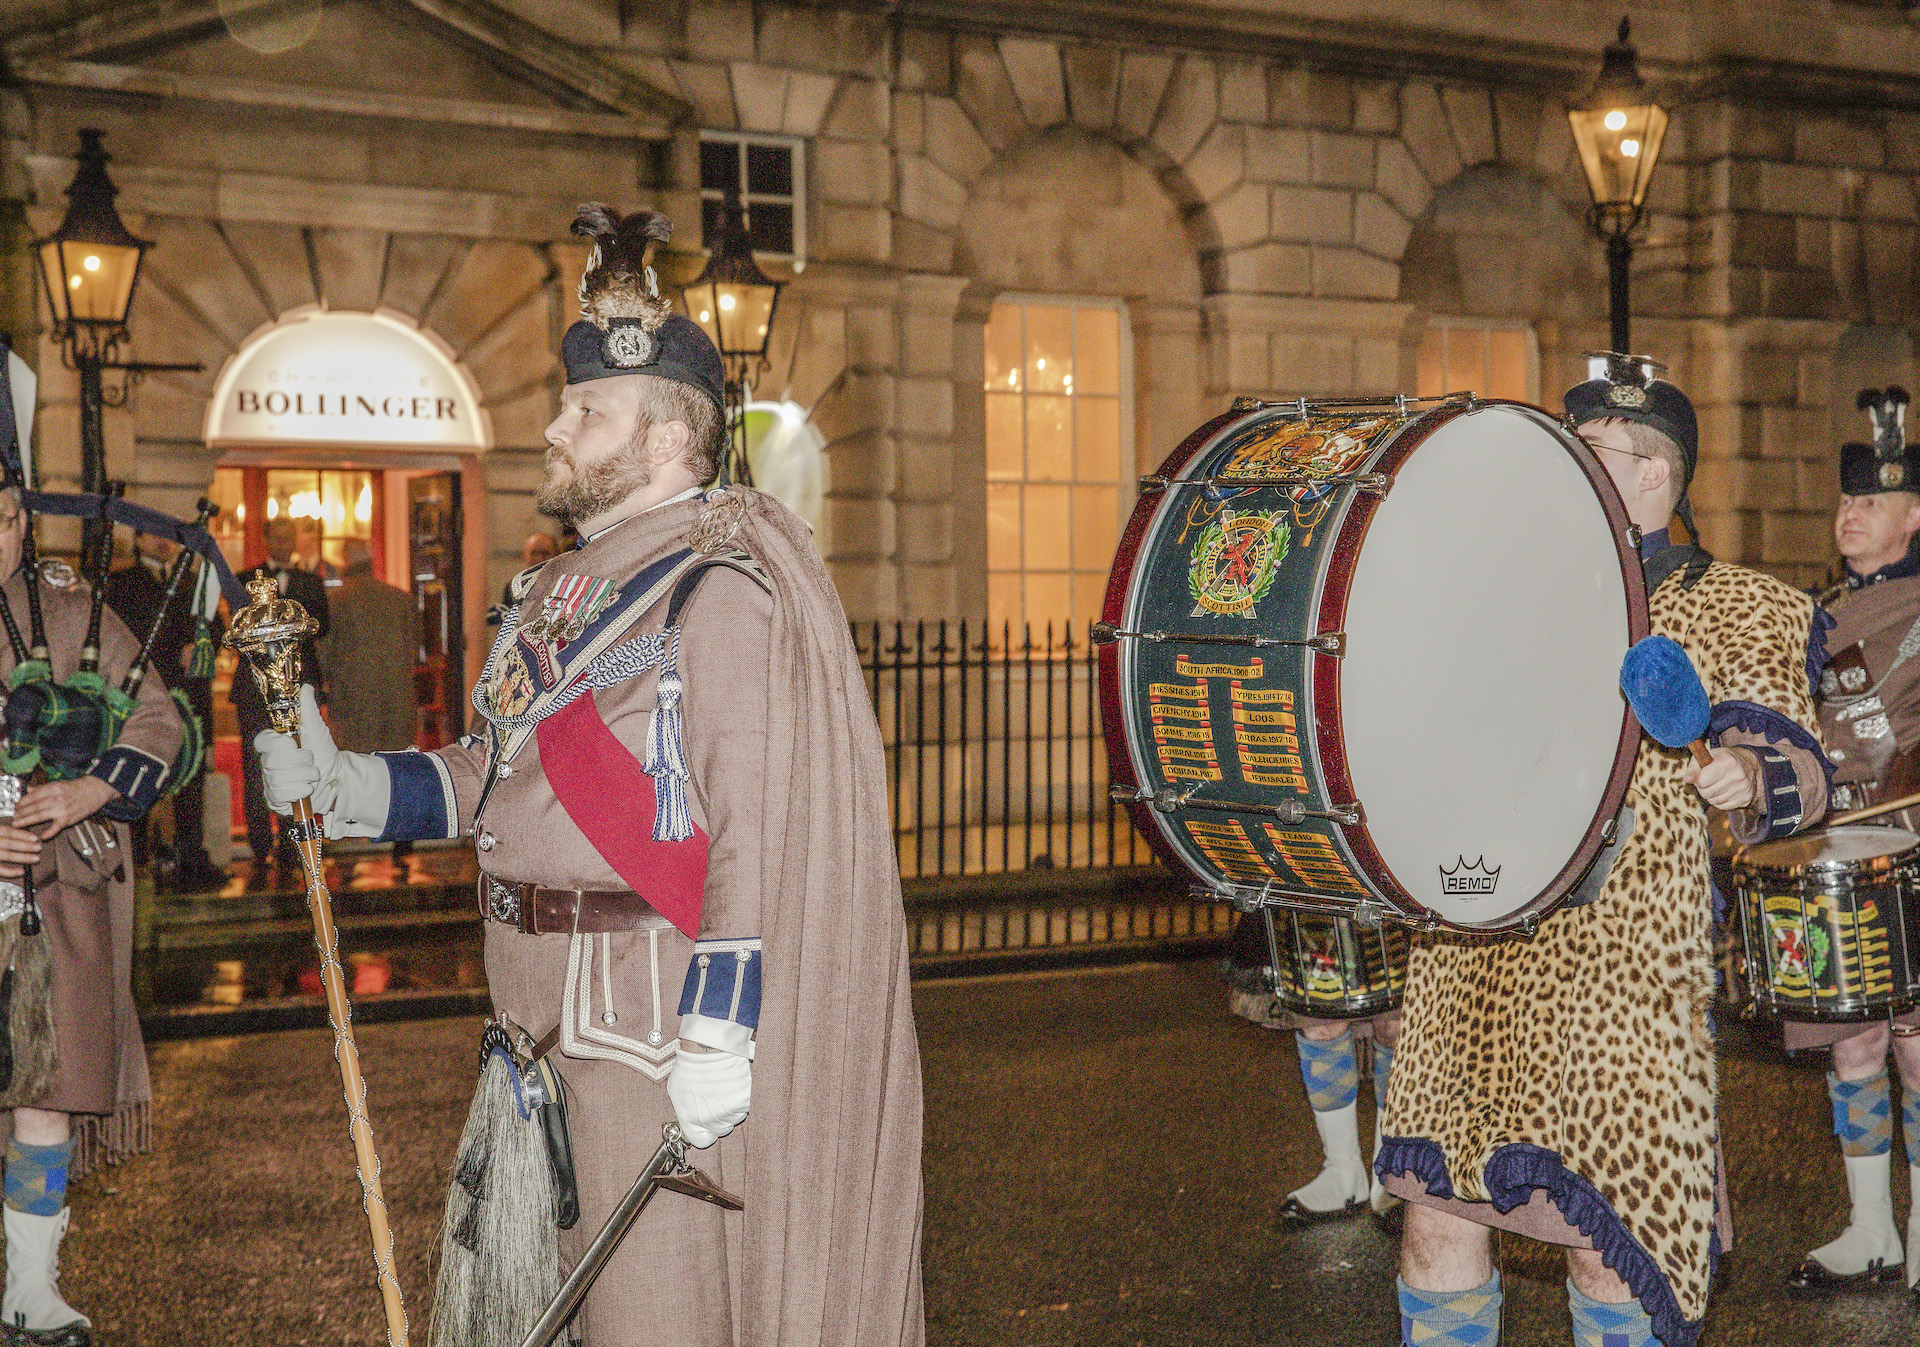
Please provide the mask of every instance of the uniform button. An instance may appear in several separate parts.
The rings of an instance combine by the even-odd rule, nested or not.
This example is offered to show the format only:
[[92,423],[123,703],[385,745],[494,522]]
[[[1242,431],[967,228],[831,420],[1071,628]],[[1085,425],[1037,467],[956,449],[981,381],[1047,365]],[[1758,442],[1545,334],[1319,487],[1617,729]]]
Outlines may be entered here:
[[648,1037],[648,1043],[652,1046],[658,1047],[663,1041],[663,1035],[661,1031],[657,1029],[649,1032]]
[[603,1025],[610,1027],[617,1022],[617,1014],[610,1010],[603,1013],[602,1018]]
[[495,838],[489,831],[482,831],[477,840],[477,847],[483,852],[491,852],[495,844]]
[[497,774],[500,779],[505,779],[510,778],[513,774],[513,769],[509,763],[502,763],[498,765]]
[[711,956],[704,953],[698,956],[698,967],[705,968],[710,966]]

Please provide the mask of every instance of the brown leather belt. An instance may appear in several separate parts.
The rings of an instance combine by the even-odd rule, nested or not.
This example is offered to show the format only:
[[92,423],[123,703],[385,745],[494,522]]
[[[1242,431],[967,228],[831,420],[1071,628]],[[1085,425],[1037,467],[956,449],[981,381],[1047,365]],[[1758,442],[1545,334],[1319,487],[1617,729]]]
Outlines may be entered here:
[[649,905],[639,894],[626,890],[594,890],[562,889],[532,884],[510,884],[483,873],[478,878],[477,895],[482,918],[512,923],[524,934],[571,933],[604,933],[667,928],[673,924]]

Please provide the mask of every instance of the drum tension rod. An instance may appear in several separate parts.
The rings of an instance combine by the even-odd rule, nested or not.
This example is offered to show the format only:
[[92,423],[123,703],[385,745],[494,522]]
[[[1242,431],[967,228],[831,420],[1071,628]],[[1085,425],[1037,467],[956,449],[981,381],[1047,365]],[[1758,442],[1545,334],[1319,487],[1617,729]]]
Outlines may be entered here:
[[1195,633],[1123,630],[1108,622],[1097,622],[1091,627],[1090,636],[1095,644],[1111,644],[1123,639],[1134,639],[1152,642],[1168,642],[1223,645],[1259,648],[1282,647],[1303,647],[1338,658],[1344,655],[1344,632],[1331,632],[1300,639],[1287,639],[1256,635],[1218,635]]
[[1286,824],[1298,824],[1309,818],[1330,820],[1345,826],[1358,826],[1365,821],[1365,810],[1359,802],[1336,804],[1327,809],[1310,809],[1296,800],[1284,800],[1274,804],[1251,803],[1195,798],[1200,783],[1193,783],[1179,790],[1167,785],[1154,789],[1116,785],[1110,788],[1110,797],[1119,802],[1145,802],[1159,812],[1170,814],[1182,808],[1190,808],[1221,812],[1255,814],[1272,817]]
[[1144,492],[1154,492],[1186,487],[1201,487],[1211,495],[1230,489],[1307,486],[1328,487],[1351,487],[1383,498],[1392,487],[1391,475],[1379,473],[1319,475],[1293,474],[1255,477],[1216,476],[1189,478],[1171,478],[1161,475],[1149,475],[1139,478],[1139,489]]

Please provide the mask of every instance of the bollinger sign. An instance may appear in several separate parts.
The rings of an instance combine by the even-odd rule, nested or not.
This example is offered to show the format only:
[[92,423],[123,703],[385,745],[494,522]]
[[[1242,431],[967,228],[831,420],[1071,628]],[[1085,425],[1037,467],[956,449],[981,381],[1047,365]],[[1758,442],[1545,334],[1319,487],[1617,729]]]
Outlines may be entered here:
[[473,381],[439,339],[398,314],[328,311],[309,305],[257,330],[223,368],[208,410],[205,438],[210,448],[297,444],[444,450],[483,450],[491,444],[490,424]]

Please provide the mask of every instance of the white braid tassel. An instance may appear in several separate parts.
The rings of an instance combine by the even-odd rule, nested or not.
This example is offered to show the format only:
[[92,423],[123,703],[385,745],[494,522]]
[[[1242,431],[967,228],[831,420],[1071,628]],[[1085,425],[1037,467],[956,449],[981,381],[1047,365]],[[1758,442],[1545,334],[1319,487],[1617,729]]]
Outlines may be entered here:
[[657,705],[652,717],[642,762],[643,770],[655,780],[657,807],[652,837],[656,841],[674,842],[690,838],[694,832],[685,789],[689,776],[684,756],[680,702],[684,687],[677,671],[678,628],[670,635],[664,668],[658,679]]

